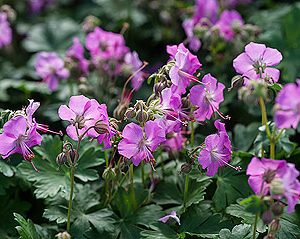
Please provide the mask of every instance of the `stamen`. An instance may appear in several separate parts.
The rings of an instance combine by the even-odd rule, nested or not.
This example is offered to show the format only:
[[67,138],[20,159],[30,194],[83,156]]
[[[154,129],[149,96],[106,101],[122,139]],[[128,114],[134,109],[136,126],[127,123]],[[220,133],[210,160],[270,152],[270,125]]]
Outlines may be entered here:
[[32,161],[30,161],[31,164],[33,168],[36,172],[40,172],[39,171],[36,167]]
[[220,154],[216,153],[212,151],[213,152],[211,152],[214,158],[216,158],[218,163],[222,162],[223,163],[227,166],[237,171],[241,171],[242,170],[241,166],[234,166],[230,164],[221,158],[224,157],[228,156],[230,155]]
[[208,83],[204,83],[200,81],[199,80],[198,78],[181,70],[179,70],[179,73],[183,76],[189,79],[194,82],[198,83],[205,86],[206,85],[208,85]]
[[232,118],[228,115],[226,115],[224,116],[220,111],[220,110],[215,107],[212,102],[211,103],[209,99],[208,101],[211,107],[214,112],[218,112],[217,113],[222,119],[226,120],[230,120]]
[[48,125],[41,124],[37,124],[37,130],[39,130],[45,133],[47,133],[47,132],[62,136],[63,136],[63,132],[61,130],[58,132],[57,132],[50,130]]

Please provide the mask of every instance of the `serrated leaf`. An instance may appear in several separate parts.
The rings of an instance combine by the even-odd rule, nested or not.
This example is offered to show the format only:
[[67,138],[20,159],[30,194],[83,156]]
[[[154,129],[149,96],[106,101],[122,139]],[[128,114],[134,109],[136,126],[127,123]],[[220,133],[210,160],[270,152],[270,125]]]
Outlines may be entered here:
[[255,122],[246,126],[239,124],[235,125],[234,130],[234,145],[238,150],[247,151],[251,146],[254,140],[257,135],[257,130],[260,124],[260,123]]
[[42,239],[41,235],[37,232],[37,230],[35,226],[29,218],[27,221],[20,215],[16,213],[14,213],[15,220],[18,222],[20,226],[17,226],[16,228],[20,236],[20,239]]
[[[231,231],[228,229],[222,229],[219,233],[219,239],[252,239],[253,237],[252,231],[251,229],[251,225],[243,224],[239,224],[241,225],[236,225]],[[256,239],[258,235],[257,233],[256,237]]]
[[281,217],[280,222],[280,228],[278,232],[276,234],[276,238],[281,239],[287,239],[285,238],[292,239],[296,239],[300,238],[300,227],[299,214],[297,218],[297,212],[299,213],[299,210],[296,212],[292,214],[286,214],[286,213]]
[[159,222],[158,222],[151,225],[150,225],[148,230],[143,230],[141,233],[141,238],[148,239],[174,239],[178,238],[177,235],[177,234],[169,225]]

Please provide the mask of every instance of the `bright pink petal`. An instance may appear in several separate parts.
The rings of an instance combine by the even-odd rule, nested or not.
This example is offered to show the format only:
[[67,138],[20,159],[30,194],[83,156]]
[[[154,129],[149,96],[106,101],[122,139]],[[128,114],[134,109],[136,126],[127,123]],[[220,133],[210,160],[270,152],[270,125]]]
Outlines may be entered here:
[[252,42],[245,46],[245,51],[252,61],[256,62],[262,58],[264,53],[266,49],[266,46],[264,44],[260,44]]
[[276,49],[271,48],[267,47],[265,51],[263,57],[263,62],[266,63],[267,66],[272,66],[276,65],[280,63],[282,59],[282,54]]

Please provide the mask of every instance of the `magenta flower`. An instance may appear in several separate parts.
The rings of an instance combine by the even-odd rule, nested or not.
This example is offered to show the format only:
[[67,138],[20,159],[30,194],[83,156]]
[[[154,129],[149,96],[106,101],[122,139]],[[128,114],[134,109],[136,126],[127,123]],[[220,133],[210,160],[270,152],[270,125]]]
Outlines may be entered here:
[[[94,99],[90,99],[82,95],[77,96],[71,96],[68,106],[64,105],[60,106],[58,111],[59,117],[63,120],[69,121],[70,123],[66,130],[68,136],[74,140],[78,140],[78,136],[81,135],[88,130],[87,135],[95,138],[99,136],[96,131],[92,128],[100,118],[102,112],[99,110],[100,106],[98,102]],[[78,129],[78,134],[76,133]]]
[[245,48],[245,52],[236,57],[233,62],[233,65],[238,74],[242,74],[245,78],[245,84],[248,85],[248,79],[256,80],[257,79],[262,78],[269,82],[277,82],[279,78],[280,74],[280,70],[270,67],[279,64],[282,59],[282,54],[278,50],[271,48],[267,47],[263,44],[261,44],[250,42]]
[[212,77],[209,73],[203,77],[202,81],[203,85],[197,85],[192,87],[190,91],[190,101],[194,106],[198,107],[193,114],[195,118],[199,121],[203,121],[207,119],[210,119],[213,113],[216,112],[223,118],[224,118],[220,112],[219,107],[220,103],[224,101],[223,92],[225,87],[222,83],[218,82],[216,78]]
[[2,12],[0,12],[0,48],[5,47],[3,46],[9,45],[12,41],[12,30],[9,22],[7,18],[7,14]]
[[176,211],[172,211],[171,213],[165,216],[160,218],[159,221],[165,223],[170,219],[172,218],[173,219],[180,225],[180,220],[176,213]]
[[84,54],[84,49],[82,45],[77,37],[76,36],[73,40],[73,44],[68,50],[66,54],[66,55],[72,59],[76,62],[77,62],[79,70],[85,75],[89,74],[88,73],[89,61],[85,59]]
[[271,181],[276,177],[276,174],[282,174],[283,171],[285,171],[286,163],[284,160],[275,160],[263,158],[260,161],[258,158],[254,157],[249,164],[247,168],[246,174],[250,176],[248,180],[248,182],[253,191],[258,195],[264,195],[268,194],[270,186]]
[[241,16],[237,11],[233,10],[226,10],[224,11],[223,11],[220,17],[220,18],[216,24],[217,29],[218,28],[220,32],[220,36],[224,38],[225,40],[230,41],[234,39],[235,33],[235,29],[240,27],[244,24],[243,20]]
[[198,81],[198,79],[192,75],[201,67],[201,64],[196,56],[190,53],[188,49],[186,49],[182,42],[180,45],[167,46],[167,51],[170,55],[175,61],[175,65],[171,67],[170,72],[169,70],[169,75],[173,85],[172,86],[172,91],[176,93],[181,94],[185,93],[186,89],[186,87],[190,85],[190,81]]
[[260,160],[254,156],[248,166],[247,171],[247,175],[250,175],[248,182],[250,186],[257,195],[271,195],[271,197],[278,200],[284,198],[287,200],[288,206],[287,212],[289,213],[293,212],[295,205],[299,202],[300,198],[300,183],[298,179],[299,173],[296,169],[294,164],[286,163],[286,160],[276,160],[268,159],[264,158]]
[[193,19],[186,19],[183,23],[182,25],[184,30],[187,37],[187,40],[189,44],[189,48],[193,51],[195,52],[199,50],[201,46],[201,42],[198,38],[198,37],[194,35],[194,32],[195,24]]
[[38,13],[44,9],[45,8],[49,6],[54,3],[54,0],[29,0],[29,4],[30,10],[34,13]]
[[166,135],[166,140],[163,144],[164,148],[168,151],[173,151],[177,152],[182,150],[185,143],[187,139],[183,136],[182,132],[171,132]]
[[142,159],[143,161],[152,163],[155,162],[152,152],[155,151],[160,144],[165,141],[165,131],[157,121],[148,121],[145,125],[143,130],[141,126],[134,123],[130,123],[126,125],[122,133],[123,139],[119,142],[118,149],[119,153],[126,158],[131,159],[134,165],[137,166],[141,163]]
[[41,77],[43,81],[47,83],[50,91],[53,91],[57,89],[59,80],[65,79],[69,77],[69,71],[65,68],[64,63],[64,62],[56,53],[50,52],[39,52],[37,56],[35,64],[35,68],[37,75]]
[[299,99],[300,91],[300,80],[297,80],[296,84],[291,83],[284,86],[283,88],[278,94],[276,98],[275,115],[275,123],[278,128],[297,128],[298,125],[300,120],[300,97]]
[[27,121],[23,116],[18,116],[11,119],[3,125],[3,132],[0,136],[0,142],[1,140],[0,149],[0,154],[4,159],[15,153],[22,155],[25,160],[31,162],[33,166],[35,165],[30,161],[34,158],[34,154],[30,148],[36,145],[40,145],[42,140],[42,136],[36,132],[36,124],[32,127],[28,128]]
[[218,133],[207,136],[205,140],[205,147],[201,151],[199,155],[198,160],[203,169],[207,169],[206,176],[214,176],[217,172],[219,167],[225,166],[225,165],[230,167],[236,170],[240,170],[240,167],[234,167],[228,163],[231,158],[232,151],[231,148],[231,143],[228,135],[225,129],[225,125],[218,120],[214,124],[217,129],[218,129]]
[[216,0],[196,0],[195,11],[194,10],[193,20],[195,24],[200,22],[203,18],[207,18],[209,20],[213,23],[215,23],[217,19],[218,9],[219,11],[218,1]]
[[131,83],[134,90],[137,91],[141,86],[145,79],[145,73],[140,70],[140,69],[143,65],[142,61],[139,58],[138,54],[134,51],[135,52],[129,52],[125,55],[124,62],[127,67],[129,67],[130,72],[132,75]]

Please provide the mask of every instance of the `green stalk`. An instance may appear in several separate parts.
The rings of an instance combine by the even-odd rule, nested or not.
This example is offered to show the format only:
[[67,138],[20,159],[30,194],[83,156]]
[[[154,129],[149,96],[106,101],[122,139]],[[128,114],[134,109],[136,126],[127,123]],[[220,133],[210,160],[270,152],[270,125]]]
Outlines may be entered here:
[[74,187],[74,178],[75,170],[75,166],[71,166],[70,173],[70,193],[68,209],[67,222],[67,230],[69,233],[70,229],[71,214],[72,206],[73,197]]
[[185,177],[185,181],[184,196],[183,200],[184,206],[185,209],[186,207],[187,199],[189,188],[189,177],[187,174]]
[[195,131],[193,122],[190,123],[191,131],[190,144],[192,148],[194,146],[195,136]]
[[270,157],[271,159],[275,159],[275,140],[272,138],[271,137],[270,144]]
[[251,238],[256,239],[256,229],[257,227],[258,215],[259,217],[258,212],[255,217],[253,228],[253,237]]
[[134,183],[134,177],[133,164],[131,164],[130,167],[129,171],[130,175],[130,186],[131,200],[134,206],[135,209],[136,207],[136,200],[135,196]]
[[145,168],[144,161],[142,161],[141,168],[141,178],[143,187],[145,187],[145,173],[144,166]]

